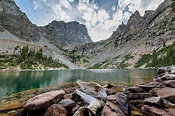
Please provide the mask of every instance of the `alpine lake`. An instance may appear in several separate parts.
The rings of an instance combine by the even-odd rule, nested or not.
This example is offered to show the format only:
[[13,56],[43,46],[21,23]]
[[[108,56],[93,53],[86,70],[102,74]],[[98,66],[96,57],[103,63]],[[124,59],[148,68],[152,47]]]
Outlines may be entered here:
[[83,81],[94,82],[98,83],[102,85],[108,84],[112,84],[116,86],[116,91],[122,91],[129,86],[132,86],[152,81],[155,76],[156,76],[157,72],[157,70],[151,69],[86,69],[78,69],[74,70],[56,70],[34,71],[0,71],[0,116],[3,115],[3,116],[7,114],[12,115],[21,110],[21,108],[22,104],[30,98],[38,94],[57,89],[63,89],[65,88],[77,86],[76,81],[78,79]]

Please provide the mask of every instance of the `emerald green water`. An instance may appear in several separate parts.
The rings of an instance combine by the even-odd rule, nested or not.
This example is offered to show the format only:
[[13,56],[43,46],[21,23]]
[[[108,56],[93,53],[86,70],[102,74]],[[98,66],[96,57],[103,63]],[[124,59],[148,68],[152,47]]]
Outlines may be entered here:
[[92,81],[97,82],[102,84],[105,83],[109,83],[114,84],[120,86],[127,86],[134,85],[146,82],[152,81],[152,80],[156,74],[156,70],[149,69],[151,70],[145,69],[143,70],[139,69],[130,70],[120,69],[110,70],[112,69],[101,69],[97,70],[95,69],[93,70],[64,70],[44,71],[12,71],[0,72],[0,97],[8,95],[26,90],[28,90],[36,88],[44,88],[46,87],[58,85],[62,83],[73,83],[78,79],[85,81]]

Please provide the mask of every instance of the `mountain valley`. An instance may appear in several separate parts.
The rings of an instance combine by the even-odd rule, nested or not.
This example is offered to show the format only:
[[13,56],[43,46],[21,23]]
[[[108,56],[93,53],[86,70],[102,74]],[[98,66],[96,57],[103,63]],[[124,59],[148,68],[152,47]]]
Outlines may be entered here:
[[[22,13],[13,0],[1,0],[0,3],[0,55],[10,56],[9,55],[19,54],[22,48],[28,46],[29,49],[33,49],[37,51],[41,49],[44,56],[51,56],[54,60],[58,60],[61,64],[65,64],[67,66],[71,69],[86,68],[94,69],[121,68],[138,68],[157,67],[171,65],[175,63],[174,59],[175,59],[175,19],[175,0],[166,0],[154,11],[146,11],[144,16],[141,16],[139,12],[135,11],[130,17],[127,24],[122,23],[113,33],[108,39],[97,42],[93,42],[88,34],[87,30],[85,26],[75,21],[66,23],[62,21],[53,21],[45,26],[37,26],[30,21],[24,13]],[[168,61],[165,64],[160,64],[166,60]],[[18,45],[20,49],[15,49]],[[157,59],[158,63],[155,63],[155,59]],[[9,66],[5,67],[9,69]],[[169,59],[167,58],[172,57]]]

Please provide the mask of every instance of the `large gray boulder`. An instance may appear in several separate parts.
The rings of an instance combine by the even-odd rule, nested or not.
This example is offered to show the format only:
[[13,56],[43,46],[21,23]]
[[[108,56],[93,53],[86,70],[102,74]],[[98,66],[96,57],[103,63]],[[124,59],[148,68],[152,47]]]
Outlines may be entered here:
[[55,103],[56,103],[61,100],[61,99],[65,93],[65,91],[61,90],[54,90],[56,91],[52,91],[42,94],[38,95],[28,100],[26,104],[23,105],[23,108],[26,110],[45,110],[50,106]]

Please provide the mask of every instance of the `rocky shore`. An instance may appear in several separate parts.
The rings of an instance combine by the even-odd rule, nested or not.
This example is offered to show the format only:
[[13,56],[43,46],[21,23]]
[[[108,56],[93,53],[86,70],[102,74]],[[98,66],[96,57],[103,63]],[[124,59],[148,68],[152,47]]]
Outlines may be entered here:
[[[158,74],[152,82],[148,83],[140,84],[133,87],[129,87],[121,92],[117,91],[114,85],[109,84],[102,86],[98,84],[93,82],[89,82],[77,81],[78,86],[74,87],[66,88],[62,90],[54,90],[37,95],[32,97],[22,104],[16,105],[15,107],[11,106],[12,109],[21,109],[16,113],[10,112],[14,116],[55,116],[94,116],[92,115],[99,116],[175,116],[175,67],[170,67],[168,68],[161,68],[158,70]],[[0,108],[0,111],[5,111],[10,109],[4,108]],[[7,116],[9,115],[4,115]]]

